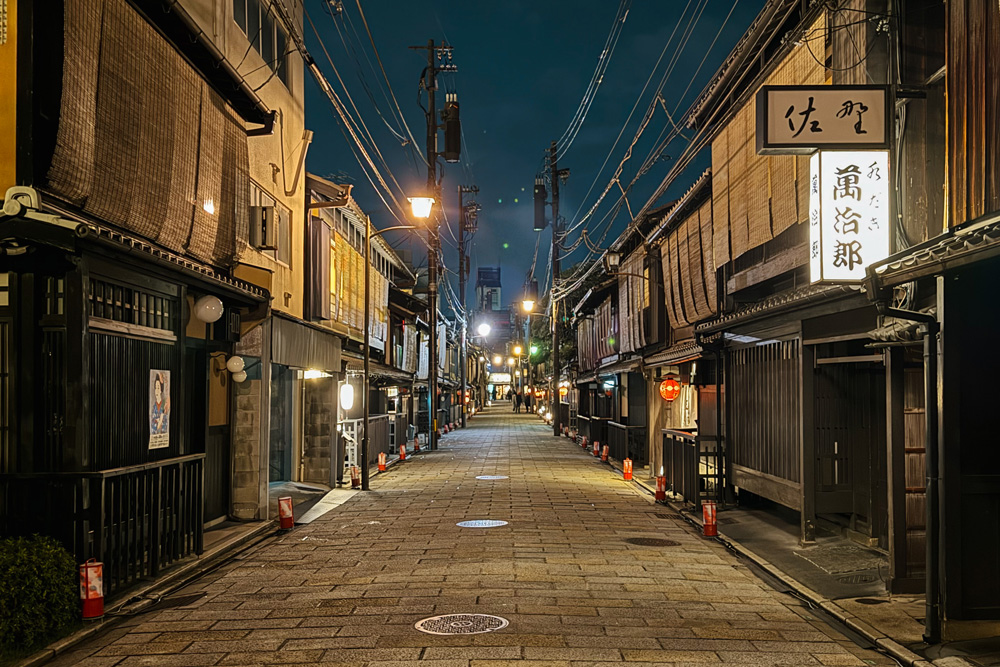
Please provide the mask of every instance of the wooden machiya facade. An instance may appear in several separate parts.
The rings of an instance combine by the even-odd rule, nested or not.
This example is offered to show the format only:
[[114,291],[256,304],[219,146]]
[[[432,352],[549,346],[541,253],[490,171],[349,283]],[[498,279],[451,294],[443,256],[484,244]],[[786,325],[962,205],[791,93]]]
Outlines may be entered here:
[[[929,610],[928,633],[954,637],[996,634],[1000,617],[1000,564],[982,555],[1000,553],[1000,473],[990,435],[991,392],[981,383],[995,363],[976,351],[999,313],[990,291],[1000,268],[1000,176],[997,160],[999,68],[995,54],[1000,32],[1000,6],[979,0],[963,3],[891,3],[861,0],[809,5],[789,0],[770,0],[691,110],[686,124],[710,144],[711,167],[644,237],[644,265],[626,250],[617,272],[643,272],[653,251],[661,258],[666,331],[658,346],[632,334],[641,318],[627,291],[607,286],[591,292],[577,307],[581,414],[616,416],[615,383],[601,384],[600,369],[620,370],[631,354],[641,355],[647,383],[651,469],[663,468],[673,492],[695,504],[709,497],[741,504],[762,498],[797,513],[801,543],[809,545],[819,529],[838,532],[888,556],[890,591],[932,591],[931,607],[940,609],[940,624]],[[889,258],[869,266],[867,280],[848,284],[812,284],[809,269],[809,156],[757,154],[757,93],[763,85],[831,85],[886,85],[895,104],[890,157],[893,214]],[[678,395],[666,411],[653,392],[662,379],[676,380]],[[940,483],[925,487],[930,464],[937,463]],[[634,221],[615,245],[623,245],[642,221]],[[587,390],[599,400],[588,408]]]
[[[11,41],[0,54],[7,72],[16,72],[16,94],[0,102],[15,107],[17,134],[4,138],[2,161],[15,169],[4,173],[5,205],[0,220],[0,426],[0,532],[5,535],[41,532],[59,538],[80,562],[91,557],[104,562],[105,590],[111,597],[178,560],[202,550],[204,527],[233,515],[241,479],[235,467],[233,378],[226,366],[245,330],[266,316],[271,295],[266,288],[235,277],[233,269],[248,247],[249,135],[273,120],[261,100],[190,64],[210,61],[215,55],[189,39],[189,15],[181,8],[160,14],[155,26],[123,0],[83,0],[46,6],[42,17],[40,4],[20,2]],[[245,480],[253,495],[253,515],[266,503],[258,495],[257,469]]]

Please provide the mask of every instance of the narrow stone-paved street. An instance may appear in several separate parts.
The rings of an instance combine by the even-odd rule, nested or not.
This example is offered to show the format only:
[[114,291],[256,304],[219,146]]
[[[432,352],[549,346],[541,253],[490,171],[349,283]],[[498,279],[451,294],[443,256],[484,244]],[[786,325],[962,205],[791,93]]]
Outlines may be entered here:
[[[702,538],[679,516],[648,498],[531,415],[515,415],[502,403],[471,420],[468,428],[444,437],[440,451],[415,457],[372,480],[372,492],[359,495],[311,524],[265,542],[177,594],[206,593],[199,601],[140,614],[53,663],[60,665],[252,665],[301,664],[377,666],[423,664],[444,667],[497,667],[513,663],[557,667],[623,662],[665,665],[720,663],[743,665],[852,665],[895,664],[890,658],[859,648],[809,613],[793,598],[771,589],[718,543]],[[490,614],[509,620],[509,626],[490,633],[447,636],[419,633],[413,624],[429,616],[470,613]],[[503,520],[509,525],[493,528],[462,528],[455,523],[479,519]],[[642,546],[627,542],[630,537],[670,540],[671,546]],[[509,479],[477,480],[477,475],[505,475]]]

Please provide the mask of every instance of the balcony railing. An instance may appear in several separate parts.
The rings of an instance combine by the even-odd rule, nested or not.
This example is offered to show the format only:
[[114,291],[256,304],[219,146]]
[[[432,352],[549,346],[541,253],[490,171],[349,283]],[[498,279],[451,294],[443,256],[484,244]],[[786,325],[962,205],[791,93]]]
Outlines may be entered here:
[[104,563],[103,577],[107,597],[112,598],[141,580],[156,577],[163,568],[185,557],[203,551],[204,453],[98,472],[17,474],[0,474],[0,535],[48,534],[58,539],[73,553],[78,563],[93,558]]

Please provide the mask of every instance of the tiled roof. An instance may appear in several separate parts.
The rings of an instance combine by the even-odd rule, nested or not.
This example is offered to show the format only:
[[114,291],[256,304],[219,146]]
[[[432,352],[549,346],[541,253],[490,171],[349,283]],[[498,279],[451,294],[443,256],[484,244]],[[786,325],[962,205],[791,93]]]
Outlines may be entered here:
[[869,276],[874,276],[880,287],[890,287],[924,277],[937,274],[976,261],[1000,255],[1000,213],[995,213],[988,217],[968,224],[892,257],[868,268]]
[[747,321],[776,314],[804,306],[814,302],[820,302],[847,295],[859,293],[862,287],[856,285],[830,285],[818,284],[781,293],[751,304],[746,304],[731,312],[700,324],[696,328],[697,334],[708,334]]

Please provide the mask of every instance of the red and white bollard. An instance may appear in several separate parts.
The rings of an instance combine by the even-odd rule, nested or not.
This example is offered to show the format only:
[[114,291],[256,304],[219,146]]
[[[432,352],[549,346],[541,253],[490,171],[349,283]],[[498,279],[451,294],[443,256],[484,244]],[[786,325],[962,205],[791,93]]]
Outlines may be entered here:
[[715,501],[705,501],[702,506],[703,512],[703,536],[718,536],[716,511],[717,507]]
[[291,529],[294,525],[294,519],[293,502],[291,497],[283,497],[278,499],[279,519],[279,525],[282,530],[286,530]]
[[623,462],[623,477],[625,481],[631,481],[633,477],[633,466],[631,458],[626,458]]
[[593,444],[592,453],[594,457],[596,457],[600,455],[600,445],[599,441],[595,440]]
[[587,438],[588,437],[584,436],[581,439],[581,447],[585,449],[587,448]]
[[448,424],[445,424],[442,429],[444,434],[446,434],[449,432],[449,428]]
[[609,457],[609,445],[604,445],[602,449],[601,456],[601,461],[607,464]]
[[80,592],[82,604],[82,620],[96,620],[104,617],[103,572],[103,563],[90,559],[79,566],[80,584]]
[[352,489],[360,488],[361,484],[360,475],[360,469],[356,466],[351,466],[350,474],[351,478],[351,485]]
[[378,472],[385,472],[386,470],[387,457],[385,452],[380,452],[378,455]]
[[400,444],[399,449],[399,460],[401,461],[405,461],[406,457],[406,447],[405,442],[404,444]]
[[658,502],[666,502],[666,488],[667,484],[666,479],[661,470],[661,475],[656,477],[656,487],[654,499]]
[[420,451],[420,443],[419,438],[415,437],[414,441],[413,442],[413,452],[415,453],[419,453]]

